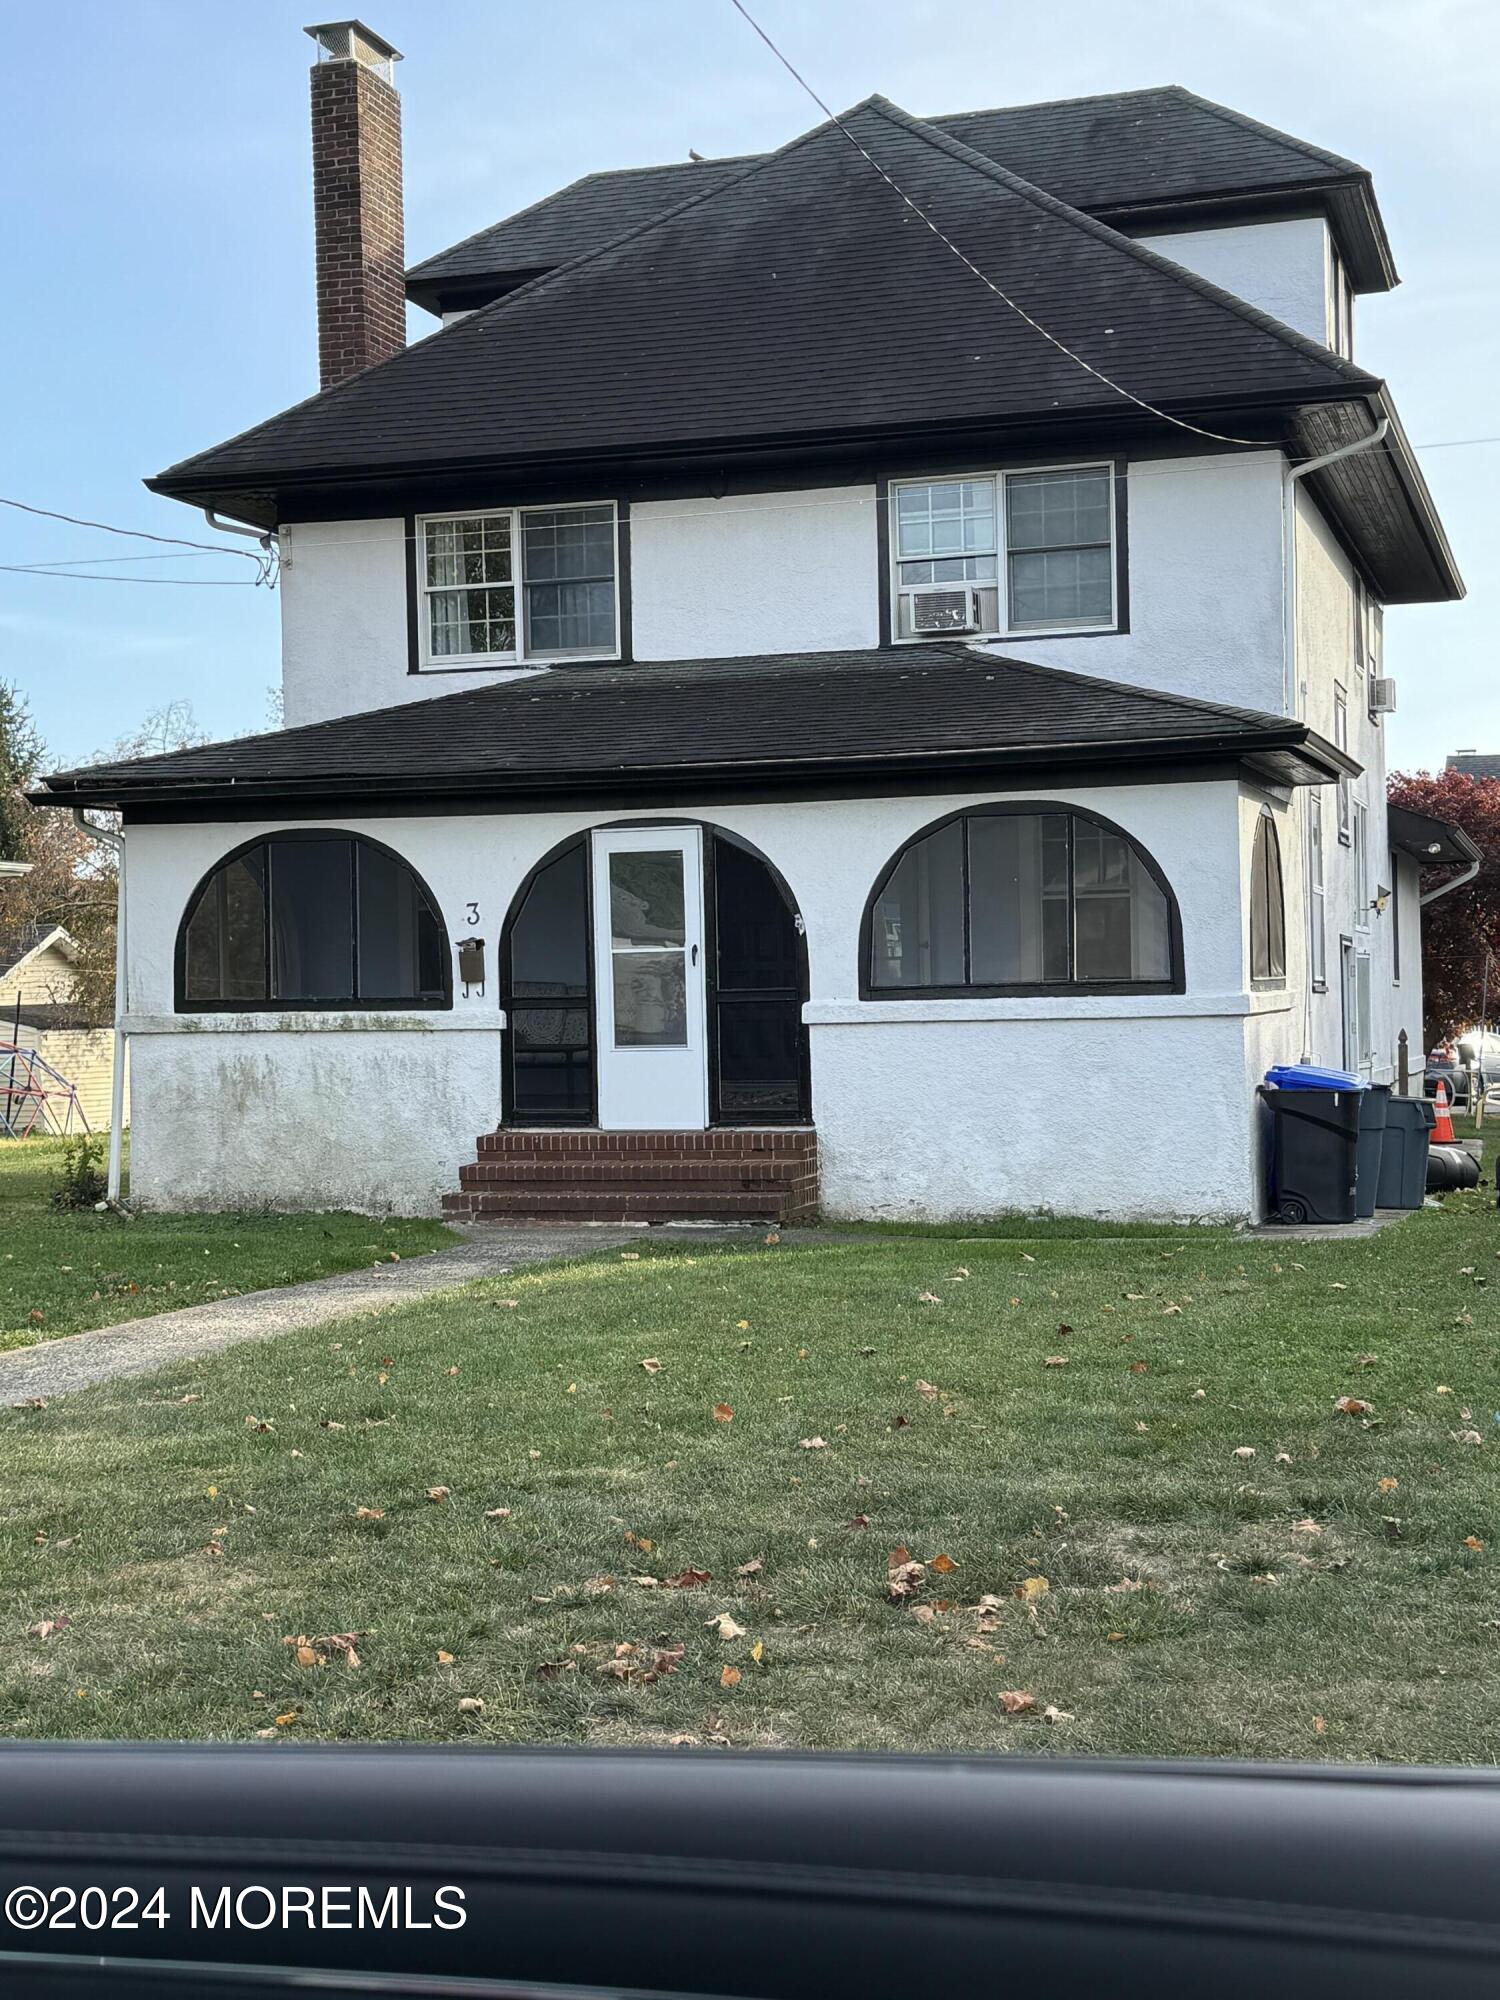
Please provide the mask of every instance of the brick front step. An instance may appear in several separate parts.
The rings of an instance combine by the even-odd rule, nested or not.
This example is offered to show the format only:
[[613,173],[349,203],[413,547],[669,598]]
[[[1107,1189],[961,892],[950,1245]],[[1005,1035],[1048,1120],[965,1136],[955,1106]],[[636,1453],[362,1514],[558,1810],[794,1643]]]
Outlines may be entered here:
[[811,1128],[752,1128],[694,1132],[601,1132],[593,1130],[507,1130],[482,1135],[476,1160],[460,1169],[460,1191],[444,1196],[444,1213],[475,1220],[600,1221],[748,1220],[785,1221],[813,1213],[817,1200],[817,1141]]

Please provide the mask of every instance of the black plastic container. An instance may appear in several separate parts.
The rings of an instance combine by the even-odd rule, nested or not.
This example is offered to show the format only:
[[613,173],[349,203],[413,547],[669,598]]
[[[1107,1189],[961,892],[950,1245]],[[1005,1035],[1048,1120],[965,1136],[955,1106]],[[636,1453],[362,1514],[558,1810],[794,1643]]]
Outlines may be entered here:
[[1356,1216],[1365,1219],[1373,1217],[1376,1209],[1391,1089],[1389,1085],[1371,1085],[1361,1095],[1359,1111],[1359,1132],[1356,1155]]
[[1426,1099],[1394,1096],[1389,1097],[1381,1156],[1376,1205],[1382,1208],[1413,1209],[1422,1207],[1427,1185],[1429,1135],[1435,1122],[1434,1105]]
[[1269,1209],[1274,1220],[1287,1224],[1352,1222],[1356,1217],[1356,1180],[1361,1098],[1369,1092],[1314,1089],[1277,1089],[1264,1085],[1259,1090],[1270,1117]]

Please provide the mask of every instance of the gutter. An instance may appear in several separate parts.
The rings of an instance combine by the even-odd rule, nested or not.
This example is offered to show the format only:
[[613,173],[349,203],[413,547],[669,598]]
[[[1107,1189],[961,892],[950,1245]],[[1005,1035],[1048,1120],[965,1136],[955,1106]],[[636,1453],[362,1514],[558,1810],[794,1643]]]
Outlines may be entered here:
[[75,823],[91,838],[99,840],[114,850],[117,861],[117,913],[112,1088],[106,1200],[110,1207],[119,1209],[121,1196],[124,1087],[127,1046],[125,1023],[126,941],[125,842],[123,833],[103,828],[88,820],[82,807],[72,807]]
[[1478,873],[1482,864],[1482,856],[1470,862],[1457,874],[1433,889],[1419,895],[1419,910],[1472,881]]

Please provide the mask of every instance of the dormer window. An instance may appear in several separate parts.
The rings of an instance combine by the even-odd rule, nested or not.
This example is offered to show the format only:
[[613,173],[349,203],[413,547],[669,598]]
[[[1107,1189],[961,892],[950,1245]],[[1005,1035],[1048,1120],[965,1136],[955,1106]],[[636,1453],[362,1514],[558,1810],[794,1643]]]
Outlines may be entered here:
[[892,484],[893,637],[899,641],[958,632],[1002,636],[1036,636],[1115,630],[1117,617],[1114,472],[1109,463],[1015,471]]
[[616,507],[612,503],[494,510],[475,514],[420,517],[416,524],[420,671],[441,671],[577,658],[617,657],[619,627]]

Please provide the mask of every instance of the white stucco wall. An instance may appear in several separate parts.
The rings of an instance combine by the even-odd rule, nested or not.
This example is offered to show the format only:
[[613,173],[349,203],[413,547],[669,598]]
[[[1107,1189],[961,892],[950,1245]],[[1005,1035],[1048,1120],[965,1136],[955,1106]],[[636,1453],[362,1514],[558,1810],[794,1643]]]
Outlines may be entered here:
[[634,650],[637,658],[666,660],[876,646],[879,639],[876,494],[873,484],[848,487],[637,503],[630,509]]
[[1329,236],[1326,222],[1320,216],[1137,236],[1138,243],[1206,279],[1322,344],[1329,341]]
[[517,677],[517,670],[409,673],[405,520],[385,519],[282,524],[278,532],[283,557],[278,579],[282,625],[282,680],[287,727],[438,696]]
[[1283,646],[1282,455],[1264,451],[1137,461],[1128,465],[1128,537],[1129,631],[1118,635],[1001,639],[993,643],[1008,656],[1203,699],[1283,712]]
[[[1244,1085],[1246,1024],[1263,1000],[1245,993],[1239,897],[1241,824],[1238,786],[1224,782],[1103,787],[1044,795],[1112,818],[1152,853],[1174,887],[1183,922],[1186,989],[1183,995],[939,1001],[859,1000],[860,917],[875,879],[894,852],[926,824],[993,794],[716,806],[656,817],[707,819],[751,840],[785,876],[807,929],[813,1107],[829,1213],[937,1216],[1032,1208],[1105,1215],[1239,1216],[1251,1205]],[[558,841],[612,815],[570,812],[345,820],[341,826],[380,839],[416,866],[436,898],[451,940],[470,934],[465,906],[478,903],[491,980],[487,995],[456,996],[451,1013],[383,1015],[174,1015],[172,981],[176,932],[194,885],[219,855],[285,822],[133,827],[129,833],[127,1015],[135,1056],[134,1193],[155,1206],[331,1207],[432,1212],[500,1114],[500,1012],[495,981],[499,927],[524,874]]]
[[[1128,630],[1115,635],[1005,638],[999,649],[1021,659],[1238,705],[1280,710],[1282,699],[1281,455],[1266,451],[1133,462],[1128,469]],[[873,647],[879,643],[878,506],[873,485],[635,503],[630,516],[632,649],[637,660],[671,659]],[[288,725],[472,689],[516,676],[516,669],[409,673],[404,523],[388,520],[291,524],[281,532],[290,560],[282,570],[283,677]]]

